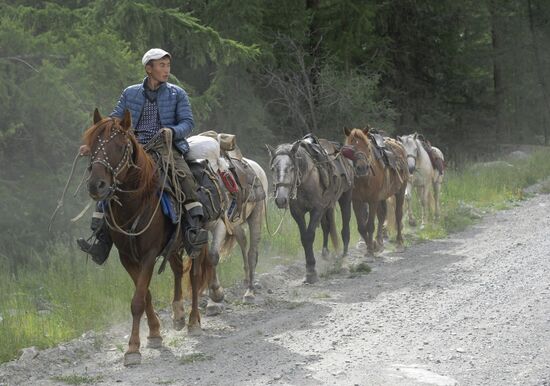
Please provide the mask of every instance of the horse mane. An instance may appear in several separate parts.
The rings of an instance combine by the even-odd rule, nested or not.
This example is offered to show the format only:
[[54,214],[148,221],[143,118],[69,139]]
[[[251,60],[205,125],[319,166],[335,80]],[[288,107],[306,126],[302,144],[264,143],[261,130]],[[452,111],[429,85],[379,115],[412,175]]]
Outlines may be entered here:
[[123,182],[136,188],[132,192],[137,195],[141,204],[137,213],[141,213],[146,207],[152,205],[154,200],[156,200],[156,193],[158,190],[158,177],[156,173],[156,167],[154,162],[139,143],[133,134],[130,130],[126,130],[120,126],[119,118],[105,117],[85,131],[82,138],[82,142],[92,148],[99,137],[107,138],[116,130],[122,132],[129,141],[133,150],[133,154],[130,169]]
[[308,159],[310,158],[308,152],[301,146],[299,146],[294,157],[292,154],[292,148],[295,143],[287,143],[285,144],[281,144],[277,147],[275,151],[275,155],[286,155],[296,160],[297,165],[298,169],[302,171],[307,170],[308,166]]
[[366,133],[361,129],[352,129],[349,136],[349,143],[351,143],[351,138],[355,137],[361,141],[364,142],[368,149],[368,153],[365,153],[368,163],[372,165],[375,160],[373,152],[371,149],[371,141],[367,133]]

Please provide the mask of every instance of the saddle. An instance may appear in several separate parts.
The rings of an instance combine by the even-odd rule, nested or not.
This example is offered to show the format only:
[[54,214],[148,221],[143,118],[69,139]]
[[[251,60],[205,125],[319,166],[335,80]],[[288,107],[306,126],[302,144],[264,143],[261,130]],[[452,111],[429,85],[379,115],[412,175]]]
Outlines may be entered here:
[[370,128],[367,135],[373,144],[375,158],[378,160],[382,159],[384,165],[392,169],[397,170],[397,164],[396,157],[391,148],[387,146],[384,137],[376,129]]
[[[223,209],[224,196],[221,191],[217,175],[207,159],[186,159],[192,174],[191,176],[187,176],[184,178],[194,178],[197,185],[197,195],[198,201],[202,204],[206,221],[211,221],[220,217]],[[177,224],[182,217],[176,191],[177,189],[173,186],[171,178],[165,178],[167,173],[171,175],[172,171],[168,171],[163,168],[163,164],[156,153],[151,153],[154,159],[158,168],[159,178],[160,183],[166,181],[165,186],[159,186],[159,192],[161,196],[161,207],[164,214],[171,220],[173,224]],[[164,188],[161,193],[160,188]]]
[[334,168],[333,169],[334,176],[340,177],[344,177],[345,182],[347,188],[352,188],[354,180],[354,175],[353,168],[349,162],[347,156],[346,158],[342,152],[343,146],[341,143],[324,139],[319,139],[320,145],[324,148],[333,164]]
[[232,222],[245,216],[243,212],[246,203],[263,201],[266,197],[266,193],[258,176],[247,160],[242,154],[236,142],[236,136],[232,134],[220,133],[211,130],[200,134],[214,138],[220,143],[220,156],[227,162],[230,175],[225,171],[221,170],[219,172],[223,182],[233,199],[233,203],[228,210],[228,217]]
[[434,169],[438,170],[441,175],[444,174],[445,165],[444,162],[433,149],[430,142],[424,138],[423,134],[418,134],[417,137],[428,154],[429,158]]
[[[324,191],[330,186],[334,172],[334,166],[332,160],[331,160],[327,151],[322,145],[320,141],[317,137],[310,133],[305,135],[300,141],[301,145],[311,157],[313,159],[319,173],[321,183]],[[322,140],[329,146],[326,140]]]

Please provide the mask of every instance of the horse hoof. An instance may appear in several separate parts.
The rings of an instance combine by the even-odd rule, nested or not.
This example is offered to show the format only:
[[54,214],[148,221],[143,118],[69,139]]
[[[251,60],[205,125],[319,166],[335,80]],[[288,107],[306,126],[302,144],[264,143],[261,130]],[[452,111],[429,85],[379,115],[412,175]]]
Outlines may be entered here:
[[188,334],[191,336],[198,336],[202,335],[203,332],[199,324],[195,324],[193,325],[189,325],[188,328]]
[[254,304],[255,302],[255,296],[254,292],[249,289],[248,289],[243,297],[243,302],[247,304]]
[[306,284],[313,284],[319,281],[319,279],[316,271],[312,272],[310,272],[306,273],[306,276],[303,282]]
[[215,316],[220,314],[224,311],[224,307],[223,303],[216,302],[212,301],[210,301],[206,307],[205,311],[205,315],[208,316]]
[[222,287],[217,288],[219,289],[209,291],[209,296],[212,301],[218,303],[222,302],[224,298],[224,291]]
[[185,326],[186,322],[185,323],[185,318],[180,318],[182,319],[174,319],[173,322],[173,328],[177,331],[178,331],[182,330]]
[[162,337],[158,336],[160,337],[148,337],[147,340],[147,346],[145,347],[150,348],[157,349],[162,347],[162,341],[163,341]]
[[141,354],[138,352],[134,352],[130,353],[125,353],[124,358],[124,366],[133,366],[141,364]]
[[330,254],[329,250],[327,248],[323,248],[321,253],[321,257],[326,260],[329,258]]
[[402,245],[397,245],[395,249],[395,252],[398,253],[403,253],[405,251],[405,247]]

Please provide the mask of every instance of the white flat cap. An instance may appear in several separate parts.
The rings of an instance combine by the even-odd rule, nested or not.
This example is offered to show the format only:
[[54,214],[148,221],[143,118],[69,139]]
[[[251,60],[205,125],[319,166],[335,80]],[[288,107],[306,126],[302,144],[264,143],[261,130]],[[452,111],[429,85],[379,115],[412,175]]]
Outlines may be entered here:
[[142,64],[145,65],[151,60],[157,60],[162,58],[166,56],[171,57],[170,53],[162,49],[158,48],[152,48],[145,53],[142,59]]

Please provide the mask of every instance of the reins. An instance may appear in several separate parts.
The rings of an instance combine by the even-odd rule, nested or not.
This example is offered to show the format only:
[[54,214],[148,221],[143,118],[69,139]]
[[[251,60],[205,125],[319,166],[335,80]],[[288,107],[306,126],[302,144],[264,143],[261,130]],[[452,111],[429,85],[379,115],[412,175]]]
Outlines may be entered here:
[[[162,195],[168,179],[168,172],[165,172],[163,180],[159,190],[160,193],[153,212],[144,228],[138,232],[124,230],[120,224],[116,220],[113,212],[112,205],[108,205],[109,209],[109,217],[105,216],[105,221],[109,228],[130,237],[135,237],[140,235],[149,229],[158,211],[162,199]],[[95,161],[95,162],[103,164],[112,174],[118,170],[117,175],[113,174],[112,196],[107,198],[107,202],[113,200],[122,207],[122,205],[114,192],[119,191],[123,193],[131,193],[135,191],[126,191],[121,189],[117,186],[121,181],[117,181],[116,177],[124,167],[119,168],[122,160],[116,168],[109,167],[110,165],[106,166],[103,162]],[[166,137],[167,144],[169,147],[169,155],[167,159],[172,160],[172,141],[171,130]],[[174,169],[169,160],[165,166],[163,163],[164,170],[168,171],[171,166],[173,171]],[[128,159],[127,158],[126,163],[129,167],[140,168]],[[142,214],[138,214],[135,219],[133,228],[139,224],[139,218]],[[127,146],[132,146],[130,140],[127,138]],[[178,200],[180,207],[180,214],[183,201]],[[122,135],[126,135],[123,131]],[[173,186],[177,186],[177,184],[173,184]],[[93,164],[94,160],[90,163]],[[115,137],[113,136],[109,140]]]

